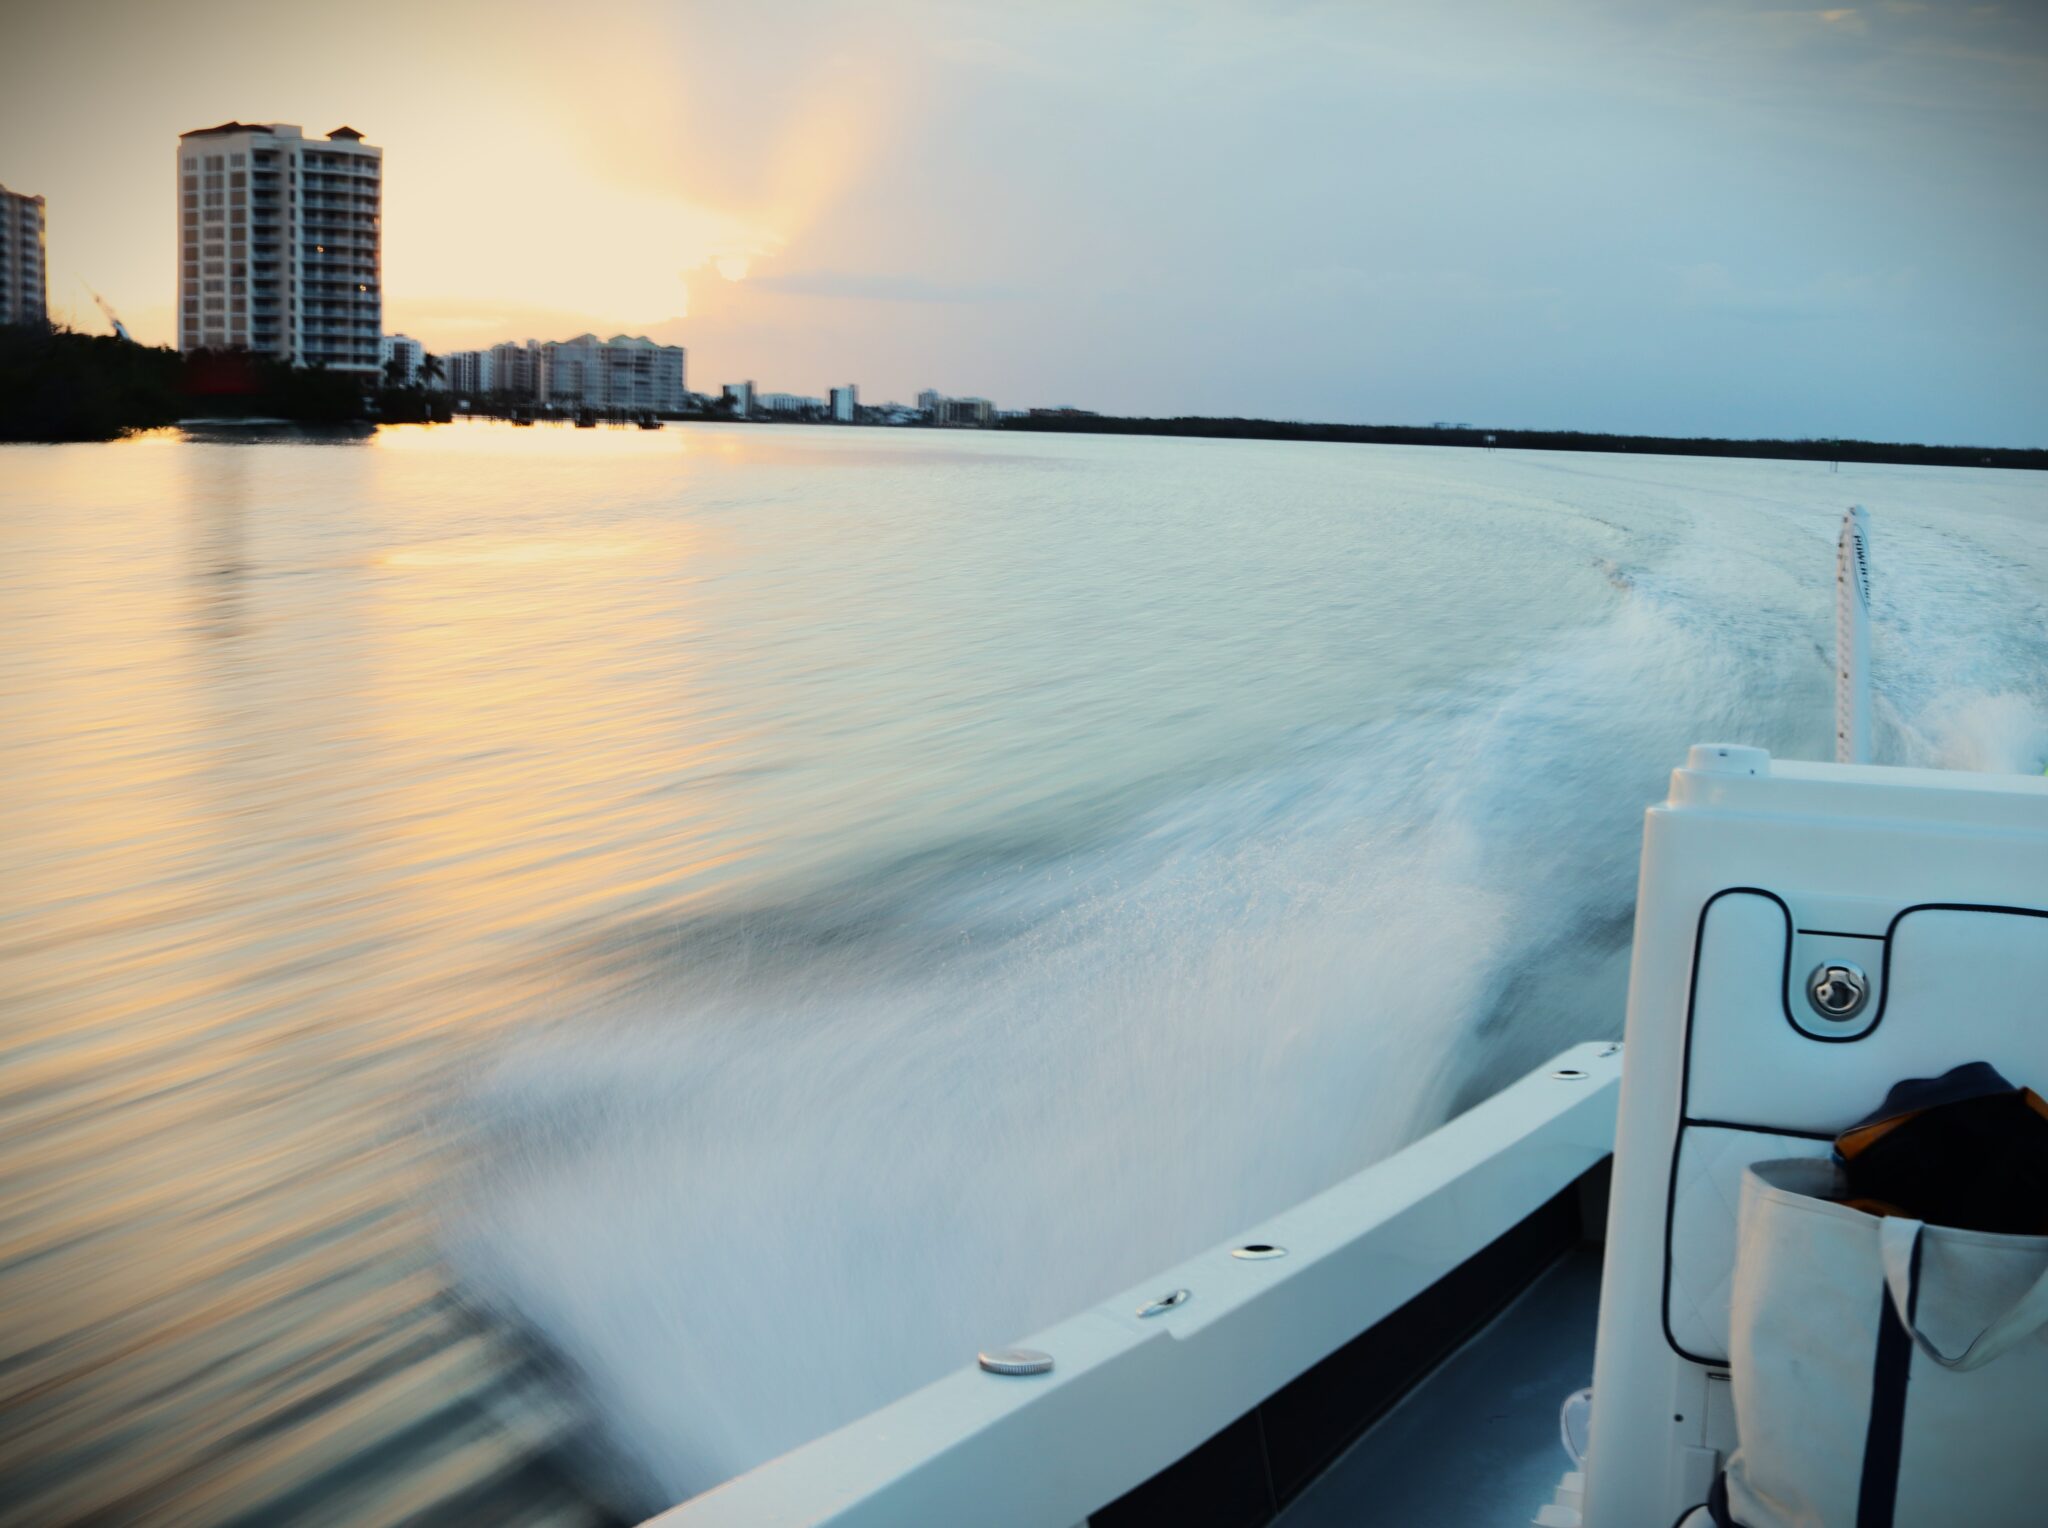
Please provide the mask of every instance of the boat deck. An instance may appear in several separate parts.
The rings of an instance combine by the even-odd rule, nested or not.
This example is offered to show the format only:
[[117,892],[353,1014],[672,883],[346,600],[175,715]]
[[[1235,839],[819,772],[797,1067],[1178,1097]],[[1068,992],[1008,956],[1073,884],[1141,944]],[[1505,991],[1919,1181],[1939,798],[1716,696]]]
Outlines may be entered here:
[[1415,1389],[1278,1515],[1279,1528],[1351,1528],[1363,1524],[1429,1524],[1433,1528],[1494,1528],[1530,1523],[1571,1465],[1561,1446],[1558,1416],[1565,1397],[1591,1383],[1599,1298],[1601,1246],[1588,1241],[1568,1253]]

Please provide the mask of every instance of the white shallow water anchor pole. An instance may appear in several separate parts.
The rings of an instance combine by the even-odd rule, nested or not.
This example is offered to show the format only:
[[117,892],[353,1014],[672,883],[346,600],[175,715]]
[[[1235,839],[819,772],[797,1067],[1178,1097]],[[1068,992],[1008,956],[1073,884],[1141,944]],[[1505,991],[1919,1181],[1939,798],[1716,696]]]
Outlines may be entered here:
[[1866,763],[1870,761],[1869,600],[1868,522],[1861,505],[1849,508],[1844,515],[1838,542],[1837,577],[1837,620],[1836,763]]

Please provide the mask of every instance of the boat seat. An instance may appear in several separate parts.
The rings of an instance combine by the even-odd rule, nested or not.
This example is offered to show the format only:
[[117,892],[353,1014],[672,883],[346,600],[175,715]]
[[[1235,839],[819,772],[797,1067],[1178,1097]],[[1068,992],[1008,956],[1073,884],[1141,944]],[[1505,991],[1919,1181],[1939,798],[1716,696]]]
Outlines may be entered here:
[[[1897,1080],[1940,1074],[1963,1062],[1987,1060],[2012,1080],[2048,1089],[2048,909],[1962,904],[1926,904],[1844,918],[1840,900],[1803,910],[1797,895],[1734,887],[1708,899],[1696,936],[1664,1239],[1663,1333],[1675,1352],[1694,1363],[1725,1367],[1740,1185],[1744,1168],[1761,1159],[1828,1156],[1834,1135],[1875,1108]],[[1846,1020],[1828,1020],[1808,1000],[1806,978],[1818,965],[1850,961],[1867,974],[1870,993],[1861,1008]],[[1823,925],[1862,924],[1862,932]]]
[[1674,1164],[1674,1184],[1665,1258],[1664,1324],[1666,1337],[1675,1351],[1692,1361],[1714,1367],[1727,1365],[1740,1184],[1744,1170],[1755,1162],[1790,1157],[1822,1157],[1832,1152],[1831,1140],[1771,1133],[1738,1131],[1695,1125],[1683,1131]]

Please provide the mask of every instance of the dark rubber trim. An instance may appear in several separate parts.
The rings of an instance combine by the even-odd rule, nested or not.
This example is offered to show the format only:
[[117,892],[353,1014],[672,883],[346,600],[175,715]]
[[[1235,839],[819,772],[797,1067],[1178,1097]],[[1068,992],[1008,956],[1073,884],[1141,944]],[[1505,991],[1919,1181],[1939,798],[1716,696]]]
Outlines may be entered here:
[[[1788,1023],[1803,1036],[1821,1043],[1855,1043],[1876,1032],[1887,1011],[1890,993],[1889,977],[1895,945],[1895,936],[1902,922],[1915,913],[1941,911],[1983,913],[2048,919],[2048,910],[1994,904],[1926,903],[1909,905],[1893,916],[1883,936],[1850,936],[1861,938],[1881,937],[1885,945],[1881,966],[1878,1006],[1867,1027],[1853,1034],[1828,1034],[1806,1029],[1795,1016],[1789,997],[1791,942],[1788,934],[1781,999]],[[1789,932],[1792,926],[1789,910],[1780,898],[1756,888],[1739,888],[1770,897],[1785,913]],[[1687,1024],[1689,1053],[1691,1011],[1689,998]],[[1698,945],[1696,933],[1695,964],[1697,969]],[[1700,927],[1703,932],[1705,912],[1703,907]]]

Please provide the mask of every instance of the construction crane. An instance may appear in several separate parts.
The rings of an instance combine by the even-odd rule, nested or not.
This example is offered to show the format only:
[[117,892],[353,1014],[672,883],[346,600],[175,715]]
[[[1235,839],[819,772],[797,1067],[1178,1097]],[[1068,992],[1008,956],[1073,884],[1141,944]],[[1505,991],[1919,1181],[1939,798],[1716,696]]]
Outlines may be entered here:
[[81,283],[85,287],[119,339],[133,343],[132,337],[113,308],[100,294],[81,278]]

